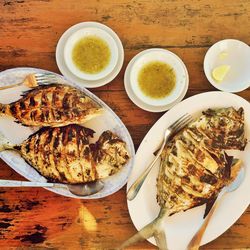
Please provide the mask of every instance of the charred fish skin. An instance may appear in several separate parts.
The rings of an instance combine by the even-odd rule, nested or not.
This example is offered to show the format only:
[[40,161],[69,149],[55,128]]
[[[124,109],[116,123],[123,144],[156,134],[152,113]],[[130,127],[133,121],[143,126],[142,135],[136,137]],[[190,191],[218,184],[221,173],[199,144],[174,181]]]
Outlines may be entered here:
[[229,149],[244,150],[247,142],[244,136],[244,111],[242,107],[237,110],[232,107],[228,107],[230,108],[210,109],[203,112],[203,115],[190,126],[196,128],[201,134],[207,138],[207,143],[213,143],[213,145],[209,145],[213,148],[218,148]]
[[20,152],[25,161],[33,167],[43,176],[52,182],[56,182],[68,184],[79,184],[94,181],[98,179],[102,179],[114,174],[126,164],[129,158],[129,154],[126,148],[126,143],[120,139],[117,135],[110,131],[104,131],[95,144],[90,144],[89,139],[93,137],[94,131],[88,128],[76,124],[73,124],[61,127],[44,127],[28,137],[21,145],[12,145],[0,132],[0,151],[15,149]]
[[246,143],[244,132],[244,112],[241,107],[238,111],[231,107],[220,109],[210,109],[206,111],[196,120],[190,124],[176,135],[169,144],[167,144],[161,156],[161,169],[157,181],[157,200],[160,206],[167,208],[169,215],[201,205],[214,199],[230,178],[232,158],[226,155],[224,150],[229,149],[233,149],[244,150]]
[[66,126],[53,128],[43,128],[31,136],[21,144],[21,150],[22,157],[42,175],[51,181],[56,182],[75,184],[88,182],[96,180],[96,172],[92,162],[89,144],[89,137],[93,135],[94,131],[75,124]]
[[22,96],[22,98],[15,102],[6,105],[0,104],[0,114],[3,114],[11,116],[19,123],[26,126],[35,126],[42,127],[49,126],[53,127],[64,126],[70,124],[81,124],[91,119],[96,116],[101,114],[103,110],[101,106],[89,97],[79,90],[71,86],[60,84],[52,84],[46,85],[39,86],[26,92]]

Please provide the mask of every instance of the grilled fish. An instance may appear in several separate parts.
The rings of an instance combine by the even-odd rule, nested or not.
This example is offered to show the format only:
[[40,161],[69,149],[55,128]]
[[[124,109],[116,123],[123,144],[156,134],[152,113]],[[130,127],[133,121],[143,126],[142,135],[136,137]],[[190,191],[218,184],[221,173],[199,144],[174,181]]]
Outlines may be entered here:
[[45,85],[39,86],[24,93],[21,99],[15,102],[5,105],[0,103],[0,115],[3,114],[14,117],[17,122],[27,126],[33,126],[44,127],[49,126],[53,127],[64,126],[70,124],[81,124],[89,120],[98,115],[102,112],[102,107],[81,91],[71,86],[59,84],[51,84],[49,85]]
[[161,226],[163,218],[174,214],[206,203],[208,205],[205,213],[207,214],[221,189],[235,179],[237,171],[230,171],[240,167],[241,161],[229,156],[223,150],[231,149],[244,150],[247,142],[244,133],[244,112],[242,108],[236,111],[233,107],[220,109],[210,109],[205,111],[202,115],[179,132],[173,138],[165,147],[161,155],[161,162],[157,182],[157,201],[161,208],[160,212],[157,218],[123,244],[122,248],[132,244],[144,238],[145,239],[154,236],[160,249],[167,249],[167,245],[164,231]]
[[89,182],[115,174],[121,167],[125,165],[129,158],[125,143],[116,135],[110,131],[103,132],[98,141],[94,144],[89,144],[89,138],[93,136],[94,131],[85,127],[74,124],[61,127],[48,127],[43,128],[28,138],[20,145],[11,145],[4,137],[0,137],[0,151],[7,149],[13,149],[19,151],[23,158],[41,174],[50,181],[71,184],[77,184]]

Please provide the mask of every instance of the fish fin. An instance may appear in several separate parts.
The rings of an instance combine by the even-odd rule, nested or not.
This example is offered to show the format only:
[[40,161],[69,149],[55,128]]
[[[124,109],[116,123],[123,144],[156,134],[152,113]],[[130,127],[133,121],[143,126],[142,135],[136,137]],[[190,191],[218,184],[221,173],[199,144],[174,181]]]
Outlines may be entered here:
[[20,124],[25,127],[29,127],[29,125],[24,124],[21,122],[17,120],[14,120],[15,123]]
[[[227,185],[229,185],[234,180],[238,173],[241,167],[242,161],[236,158],[234,158],[230,157],[230,169],[228,174],[230,174],[229,180]],[[206,202],[206,207],[205,212],[203,218],[205,218],[213,206],[214,202],[215,202],[217,198],[216,196],[208,200],[208,202]],[[228,154],[227,157],[229,157]]]
[[124,242],[123,241],[122,245],[118,248],[119,250],[124,249],[138,242],[140,242],[153,236],[155,231],[155,226],[153,222],[146,226],[134,235]]
[[48,84],[40,84],[37,86],[33,87],[29,87],[29,89],[27,90],[22,91],[21,97],[22,96],[29,94],[29,93],[34,91],[35,90],[45,89],[50,87],[62,85],[63,84],[50,83]]
[[225,151],[224,153],[226,160],[226,164],[224,173],[224,177],[225,179],[229,179],[231,175],[231,169],[233,162],[234,158],[233,156],[229,156]]
[[208,214],[213,206],[213,205],[217,198],[217,196],[215,197],[210,198],[206,204],[206,206],[203,218],[204,220]]
[[[155,237],[160,246],[165,246],[165,248],[159,248],[162,250],[167,250],[166,236],[165,235],[164,231],[162,230],[161,223],[164,218],[166,214],[165,210],[163,209],[161,209],[159,214],[156,219],[155,219],[150,223],[144,227],[138,232],[134,235],[124,242],[122,244],[118,249],[120,250],[132,245],[136,243],[144,240],[149,238],[153,236]],[[164,237],[163,235],[164,233]]]
[[157,246],[159,249],[160,250],[167,250],[167,243],[165,233],[162,229],[156,229],[155,225],[153,225],[149,224],[137,233],[122,244],[118,249],[123,249],[127,247],[131,246],[131,245],[149,238],[153,236],[155,238]]
[[30,90],[21,91],[23,92],[19,95],[22,97],[24,97],[32,91],[34,90],[32,89],[28,89]]
[[26,96],[35,90],[37,91],[38,90],[42,88],[42,86],[38,85],[38,86],[30,88],[27,90],[22,91],[22,94],[19,96],[24,97]]
[[6,150],[11,149],[15,149],[13,148],[17,145],[12,144],[0,131],[0,152]]

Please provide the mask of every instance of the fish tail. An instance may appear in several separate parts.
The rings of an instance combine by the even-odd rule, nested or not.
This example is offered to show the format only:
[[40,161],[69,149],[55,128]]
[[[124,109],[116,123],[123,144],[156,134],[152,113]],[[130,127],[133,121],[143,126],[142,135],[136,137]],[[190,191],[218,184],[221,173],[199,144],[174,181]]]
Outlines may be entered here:
[[162,228],[161,223],[164,217],[161,211],[160,213],[156,219],[147,225],[134,235],[124,242],[122,244],[118,249],[121,250],[126,248],[138,242],[142,241],[151,237],[154,236],[158,247],[161,250],[167,250],[167,243],[165,233],[163,229]]
[[0,115],[3,114],[5,114],[6,106],[5,104],[1,104],[0,102]]
[[0,131],[0,152],[5,150],[14,149],[16,145],[12,144]]
[[157,231],[156,232],[154,235],[156,242],[157,245],[160,250],[165,250],[169,249],[167,247],[167,243],[166,236],[164,230],[161,229]]

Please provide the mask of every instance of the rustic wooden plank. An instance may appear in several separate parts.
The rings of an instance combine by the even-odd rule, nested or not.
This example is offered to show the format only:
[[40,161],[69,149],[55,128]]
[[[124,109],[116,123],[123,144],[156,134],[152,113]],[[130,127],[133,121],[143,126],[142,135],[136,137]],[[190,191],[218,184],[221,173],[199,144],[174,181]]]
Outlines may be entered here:
[[[111,0],[99,1],[34,0],[2,0],[0,4],[0,70],[21,66],[28,66],[37,67],[59,72],[55,62],[55,47],[60,36],[67,28],[76,23],[89,20],[98,21],[108,25],[118,33],[124,45],[125,51],[125,61],[122,69],[117,78],[107,85],[92,91],[110,105],[128,127],[137,148],[142,139],[149,129],[163,113],[154,114],[141,110],[131,102],[124,91],[123,80],[125,68],[132,57],[144,49],[156,47],[166,48],[174,52],[182,58],[188,69],[190,77],[190,86],[186,97],[206,91],[216,90],[207,82],[203,72],[203,59],[208,48],[215,42],[224,38],[236,38],[250,44],[250,31],[248,25],[250,17],[250,1],[241,0],[235,1],[219,1],[163,0],[145,1],[123,0],[115,1]],[[63,249],[113,249],[130,236],[136,232],[129,217],[126,205],[125,187],[118,192],[103,199],[95,201],[82,201],[59,196],[44,189],[27,189],[23,188],[7,189],[0,188],[0,245],[1,249],[18,248],[45,249],[43,248]],[[233,226],[216,240],[201,248],[204,249],[245,249],[250,248],[249,226],[250,216],[250,207]],[[1,178],[22,180],[24,178],[17,174],[0,159],[0,174]],[[143,242],[129,249],[156,249],[150,243]],[[250,101],[250,89],[239,94]]]
[[[20,27],[25,27],[19,40],[25,46],[30,38],[24,35],[32,33],[32,39],[35,39],[37,43],[32,45],[33,49],[39,48],[45,41],[47,50],[53,47],[53,43],[50,43],[54,33],[60,34],[68,27],[77,22],[91,20],[99,21],[107,24],[116,29],[130,47],[144,48],[152,44],[162,46],[171,45],[175,47],[182,46],[210,46],[211,43],[224,37],[233,36],[242,39],[248,39],[250,31],[245,26],[238,30],[238,25],[249,22],[249,6],[248,1],[225,1],[223,4],[218,1],[212,1],[208,2],[203,0],[196,3],[189,1],[174,1],[169,0],[163,1],[141,1],[125,0],[115,2],[111,0],[101,3],[98,1],[87,1],[77,2],[55,0],[53,1],[29,1],[11,1],[7,6],[5,0],[1,7],[2,9],[1,21],[4,31],[8,34],[14,31],[21,32]],[[44,35],[51,34],[49,41],[44,40]],[[234,27],[228,26],[234,23]],[[9,46],[11,43],[3,43]],[[13,38],[12,43],[16,42]]]

